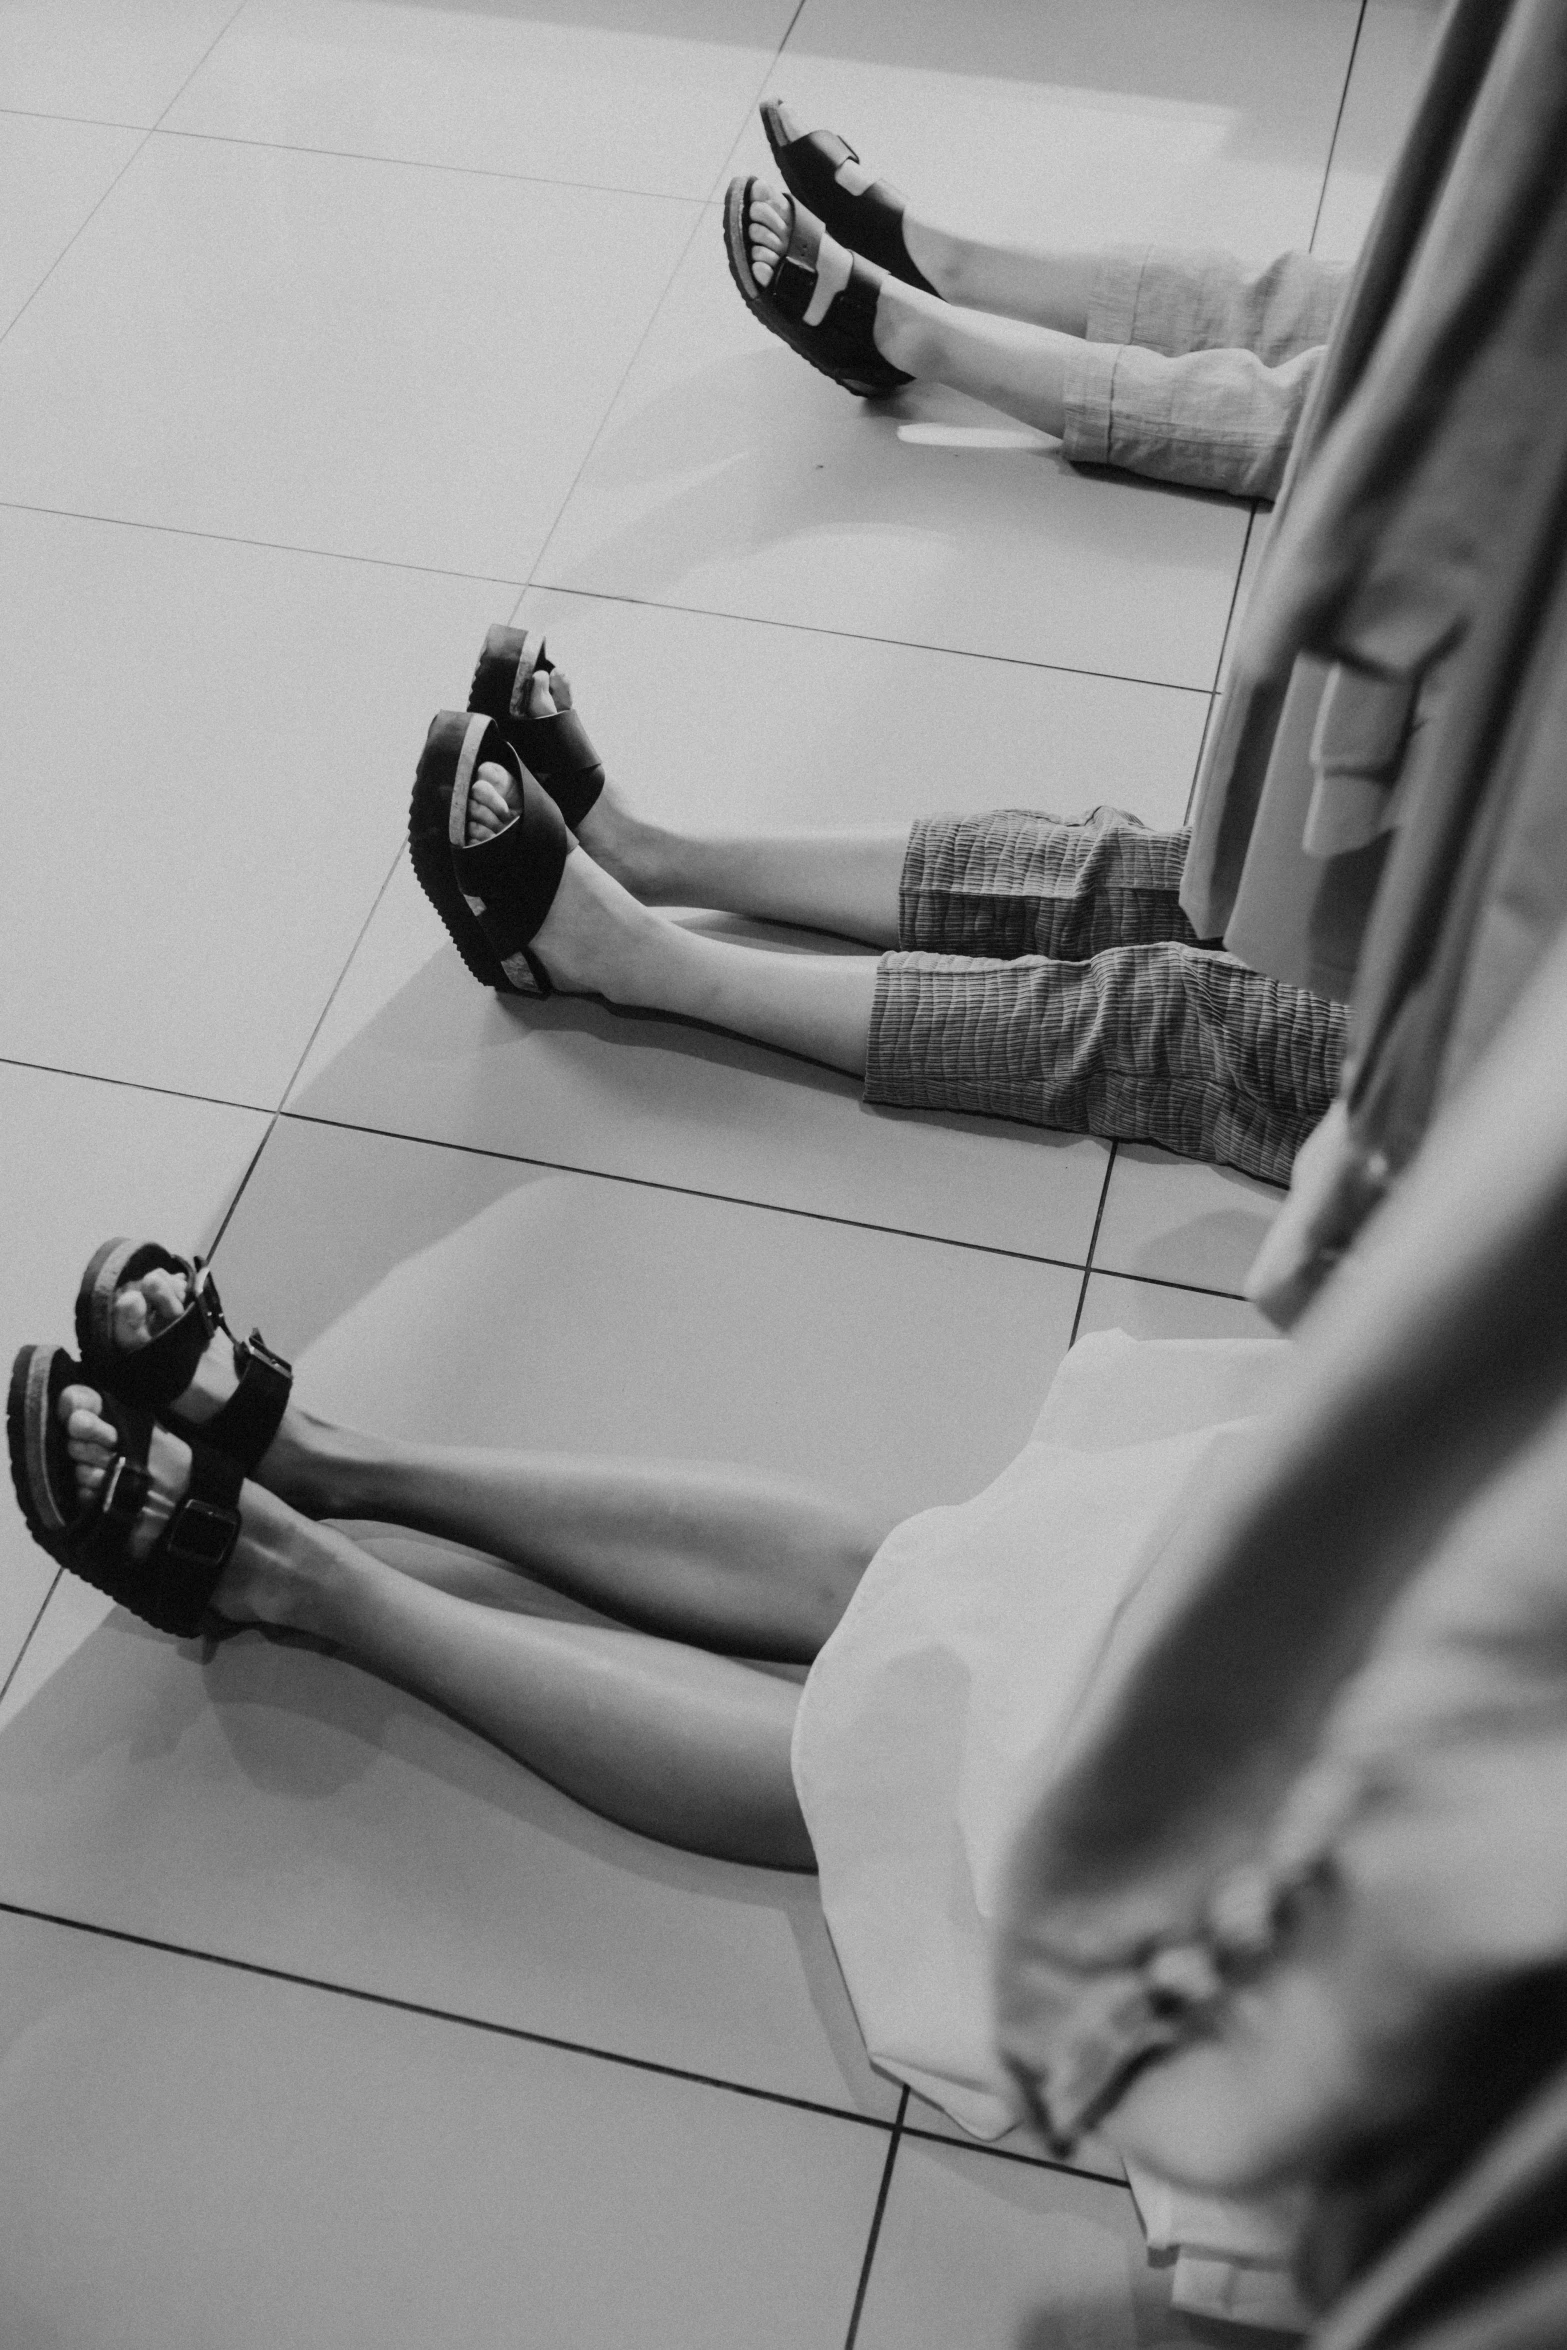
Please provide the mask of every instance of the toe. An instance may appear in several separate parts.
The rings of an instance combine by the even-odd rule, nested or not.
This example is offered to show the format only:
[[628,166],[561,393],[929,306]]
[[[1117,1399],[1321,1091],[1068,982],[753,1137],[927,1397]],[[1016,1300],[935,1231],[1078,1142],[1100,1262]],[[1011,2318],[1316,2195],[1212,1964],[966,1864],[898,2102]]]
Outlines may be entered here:
[[111,1316],[112,1342],[118,1351],[132,1352],[148,1344],[153,1334],[146,1298],[138,1284],[119,1290],[114,1299]]
[[507,794],[493,778],[502,778],[505,771],[492,767],[480,769],[471,787],[468,805],[468,838],[493,836],[511,822],[516,812]]
[[550,671],[550,689],[556,711],[567,711],[573,707],[572,693],[569,680],[563,670],[556,666]]
[[143,1276],[139,1285],[146,1299],[148,1314],[154,1333],[176,1320],[184,1312],[188,1298],[188,1287],[184,1276],[157,1267]]
[[528,681],[527,716],[537,718],[546,717],[555,713],[556,705],[552,696],[550,679],[544,671],[535,670]]
[[792,144],[799,140],[804,134],[799,120],[784,101],[775,99],[772,103],[778,135],[781,144]]

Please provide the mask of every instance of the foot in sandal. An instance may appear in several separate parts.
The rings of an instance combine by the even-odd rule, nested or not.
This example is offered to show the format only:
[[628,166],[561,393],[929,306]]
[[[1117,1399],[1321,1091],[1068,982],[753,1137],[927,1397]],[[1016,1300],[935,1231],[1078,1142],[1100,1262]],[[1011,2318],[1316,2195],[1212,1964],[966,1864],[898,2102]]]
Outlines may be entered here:
[[254,1331],[248,1340],[237,1339],[228,1324],[210,1266],[152,1243],[113,1238],[93,1253],[79,1284],[75,1315],[78,1345],[86,1378],[188,1438],[196,1438],[233,1461],[241,1472],[306,1512],[329,1512],[333,1504],[324,1425],[292,1402],[292,1370]]
[[[500,723],[486,714],[442,712],[433,721],[419,765],[410,813],[410,846],[415,872],[473,976],[503,995],[591,994],[637,1004],[638,950],[649,942],[648,923],[657,923],[607,868],[641,829],[607,787],[580,821],[582,840],[606,858],[582,854],[557,802],[522,763]],[[550,679],[536,671],[527,685],[527,715],[545,722],[554,710]]]
[[764,132],[786,190],[820,220],[833,239],[903,282],[931,294],[939,291],[912,259],[906,237],[906,200],[898,189],[864,169],[857,152],[835,133],[824,130],[805,132],[783,100],[770,99],[760,109]]
[[913,378],[883,355],[877,340],[878,314],[886,278],[882,270],[851,252],[829,235],[817,218],[789,194],[776,192],[761,179],[736,179],[729,184],[724,213],[726,246],[732,278],[753,316],[818,370],[858,396],[876,399],[899,389]]
[[[295,1535],[295,1512],[253,1483],[234,1496],[232,1538],[221,1562],[209,1566],[210,1585],[197,1611],[194,1583],[182,1595],[198,1621],[167,1622],[167,1590],[159,1591],[160,1549],[167,1545],[191,1496],[200,1451],[173,1432],[155,1424],[148,1436],[135,1512],[126,1510],[115,1598],[162,1627],[188,1637],[195,1629],[218,1634],[255,1625],[321,1637],[319,1560],[306,1572]],[[111,1478],[124,1476],[123,1410],[88,1383],[75,1381],[61,1387],[54,1409],[74,1485],[79,1524],[90,1525],[100,1517],[105,1486]]]
[[[501,624],[489,630],[475,674],[469,710],[496,716],[520,763],[554,798],[568,825],[593,859],[635,895],[644,895],[653,876],[654,829],[639,819],[604,771],[578,716],[569,677],[548,656],[540,634]],[[506,769],[491,761],[480,769],[468,807],[467,837],[470,844],[495,833],[521,809],[521,795]]]

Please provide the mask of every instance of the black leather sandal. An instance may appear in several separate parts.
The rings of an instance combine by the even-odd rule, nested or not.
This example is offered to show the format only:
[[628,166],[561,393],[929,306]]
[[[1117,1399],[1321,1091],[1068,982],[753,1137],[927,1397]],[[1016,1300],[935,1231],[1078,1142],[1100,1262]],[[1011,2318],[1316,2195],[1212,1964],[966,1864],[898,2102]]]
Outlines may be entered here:
[[[226,1454],[245,1475],[251,1475],[270,1446],[283,1419],[292,1385],[292,1366],[269,1348],[256,1329],[243,1341],[229,1328],[210,1266],[203,1259],[178,1256],[154,1243],[117,1238],[104,1242],[88,1262],[79,1285],[75,1309],[76,1337],[87,1382],[155,1415],[185,1438]],[[113,1323],[114,1299],[121,1288],[157,1268],[186,1277],[189,1298],[185,1310],[141,1348],[128,1351],[116,1345]],[[206,1422],[184,1421],[175,1410],[216,1330],[230,1336],[238,1382],[232,1396]]]
[[835,133],[823,130],[801,134],[783,102],[772,98],[760,106],[763,130],[787,190],[820,219],[829,234],[853,251],[916,289],[935,294],[936,290],[910,258],[903,230],[905,198],[892,184],[878,178],[860,194],[851,194],[839,184],[836,175],[843,162],[860,162],[857,152]]
[[[495,719],[480,713],[441,712],[432,723],[418,768],[410,812],[410,846],[415,872],[473,977],[503,994],[546,996],[553,992],[549,976],[529,945],[551,909],[573,840],[559,806],[519,761]],[[507,768],[521,791],[521,814],[500,832],[470,846],[467,842],[468,798],[479,766],[492,762]]]
[[790,195],[783,198],[792,213],[789,243],[769,284],[764,287],[755,276],[751,260],[749,230],[752,200],[761,183],[754,178],[732,180],[725,200],[724,221],[730,271],[745,303],[759,321],[822,373],[860,397],[883,398],[914,379],[880,356],[872,334],[881,279],[859,257],[853,259],[849,280],[832,300],[821,322],[807,327],[803,321],[817,288],[817,262],[823,230],[820,222]]
[[493,717],[524,767],[549,792],[569,826],[576,829],[598,798],[604,786],[605,771],[575,709],[540,718],[527,715],[528,689],[533,675],[554,676],[542,636],[498,623],[489,630],[475,670],[468,710]]
[[146,1462],[154,1423],[150,1414],[103,1393],[101,1415],[115,1427],[119,1447],[92,1502],[82,1503],[57,1406],[62,1390],[73,1383],[96,1384],[63,1348],[24,1345],[14,1362],[8,1398],[7,1430],[13,1486],[31,1535],[52,1558],[157,1628],[180,1637],[234,1629],[210,1611],[211,1598],[240,1534],[241,1471],[228,1455],[189,1437],[192,1459],[190,1484],[146,1558],[131,1559],[128,1546],[151,1488]]

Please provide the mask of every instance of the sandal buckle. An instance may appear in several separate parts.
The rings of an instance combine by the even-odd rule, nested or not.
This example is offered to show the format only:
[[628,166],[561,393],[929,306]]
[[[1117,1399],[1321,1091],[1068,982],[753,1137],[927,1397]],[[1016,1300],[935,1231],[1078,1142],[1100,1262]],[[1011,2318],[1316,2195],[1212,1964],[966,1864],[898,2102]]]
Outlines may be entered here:
[[99,1520],[127,1531],[134,1528],[141,1515],[150,1491],[150,1481],[145,1473],[130,1462],[124,1452],[117,1452],[112,1459],[97,1497],[96,1514]]
[[239,1513],[188,1496],[173,1515],[166,1536],[166,1557],[176,1564],[220,1571],[229,1561],[241,1530]]
[[267,1346],[259,1329],[253,1329],[247,1339],[234,1343],[234,1356],[236,1371],[242,1376],[253,1359],[282,1379],[291,1379],[292,1365]]
[[209,1260],[197,1258],[194,1279],[190,1286],[190,1302],[198,1313],[208,1340],[220,1328],[225,1327],[222,1305]]

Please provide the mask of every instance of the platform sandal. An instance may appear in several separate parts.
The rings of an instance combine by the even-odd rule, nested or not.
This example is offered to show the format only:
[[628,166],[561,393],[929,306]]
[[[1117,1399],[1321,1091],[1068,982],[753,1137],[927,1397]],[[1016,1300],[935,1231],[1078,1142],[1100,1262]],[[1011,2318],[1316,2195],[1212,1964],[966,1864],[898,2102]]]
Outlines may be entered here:
[[[573,840],[557,803],[522,765],[494,719],[480,713],[441,712],[432,723],[419,764],[410,812],[409,839],[415,873],[473,977],[504,994],[546,996],[553,992],[549,976],[530,945],[552,906]],[[492,762],[508,769],[521,792],[521,814],[503,830],[469,846],[467,839],[469,795],[479,766]]]
[[880,356],[872,335],[881,278],[858,257],[853,258],[848,283],[835,295],[820,323],[808,326],[803,321],[817,288],[817,261],[824,232],[820,222],[790,195],[782,199],[792,212],[789,242],[768,286],[758,282],[752,265],[749,234],[751,206],[761,183],[753,177],[731,181],[723,210],[729,268],[741,296],[757,319],[813,366],[852,393],[869,399],[888,395],[914,379]]
[[602,792],[605,770],[575,709],[534,718],[527,713],[528,687],[536,674],[549,678],[554,674],[541,634],[499,624],[490,627],[476,667],[468,703],[469,711],[493,717],[524,767],[549,792],[570,828],[576,830]]
[[[182,1257],[154,1243],[115,1238],[104,1242],[91,1256],[79,1284],[75,1308],[76,1338],[88,1384],[116,1394],[124,1403],[155,1415],[183,1437],[227,1455],[244,1475],[252,1475],[275,1438],[286,1409],[292,1385],[292,1366],[267,1346],[258,1329],[240,1340],[227,1322],[210,1265],[199,1257]],[[113,1318],[114,1300],[121,1289],[156,1269],[185,1277],[188,1301],[183,1312],[141,1347],[128,1351],[116,1343]],[[205,1350],[219,1329],[231,1340],[237,1383],[233,1394],[206,1421],[184,1419],[174,1407],[193,1379]]]
[[182,1637],[232,1628],[211,1612],[210,1601],[240,1534],[241,1470],[230,1456],[192,1437],[190,1484],[146,1557],[131,1558],[128,1547],[151,1488],[146,1462],[154,1425],[152,1414],[103,1392],[101,1415],[114,1426],[119,1446],[92,1500],[81,1499],[58,1408],[62,1391],[71,1384],[95,1384],[64,1348],[25,1345],[15,1358],[8,1397],[7,1430],[13,1485],[29,1531],[49,1556],[158,1629]]
[[843,188],[836,175],[843,162],[859,163],[858,153],[834,132],[822,130],[801,134],[783,101],[770,98],[760,108],[763,129],[777,168],[790,194],[813,212],[834,239],[905,283],[929,294],[937,292],[909,255],[904,233],[905,198],[891,183],[877,178],[856,195]]

